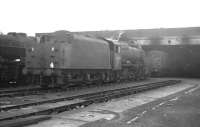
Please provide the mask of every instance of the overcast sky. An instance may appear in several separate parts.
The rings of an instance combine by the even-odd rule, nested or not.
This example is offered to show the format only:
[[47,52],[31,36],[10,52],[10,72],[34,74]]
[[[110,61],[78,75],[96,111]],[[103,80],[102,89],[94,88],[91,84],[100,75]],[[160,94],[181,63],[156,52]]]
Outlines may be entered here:
[[200,26],[200,18],[199,14],[200,10],[200,5],[198,0],[0,0],[0,31],[4,33],[11,31],[21,32],[25,32],[31,35],[38,32],[52,32],[56,30],[83,31],[105,30],[128,29],[160,28],[179,27],[183,27]]

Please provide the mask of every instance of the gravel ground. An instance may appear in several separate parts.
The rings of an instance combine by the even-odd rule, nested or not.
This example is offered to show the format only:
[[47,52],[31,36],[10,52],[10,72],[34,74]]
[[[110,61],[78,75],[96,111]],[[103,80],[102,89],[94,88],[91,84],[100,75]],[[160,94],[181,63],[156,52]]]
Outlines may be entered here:
[[132,109],[128,110],[123,113],[123,118],[117,118],[113,120],[108,121],[106,120],[101,120],[86,124],[81,127],[199,127],[200,125],[200,86],[196,86],[196,87],[189,89],[183,91],[152,102]]
[[160,107],[149,109],[151,110],[146,110],[147,112],[135,120],[133,120],[133,119],[138,116],[135,116],[127,113],[128,116],[132,116],[132,122],[131,120],[127,121],[127,124],[135,125],[137,127],[199,127],[200,125],[200,90],[198,86],[197,89],[192,89],[176,96],[171,99],[162,101],[164,102],[162,102],[158,104],[163,104],[158,106]]
[[198,118],[200,119],[198,113],[200,113],[199,107],[200,99],[200,86],[195,84],[198,84],[200,80],[183,80],[182,84],[171,86],[163,87],[158,89],[152,90],[118,99],[115,99],[109,102],[90,106],[86,108],[68,112],[64,112],[56,115],[53,115],[51,120],[46,121],[30,126],[33,127],[94,127],[154,127],[187,127],[191,127],[200,125],[198,122]]

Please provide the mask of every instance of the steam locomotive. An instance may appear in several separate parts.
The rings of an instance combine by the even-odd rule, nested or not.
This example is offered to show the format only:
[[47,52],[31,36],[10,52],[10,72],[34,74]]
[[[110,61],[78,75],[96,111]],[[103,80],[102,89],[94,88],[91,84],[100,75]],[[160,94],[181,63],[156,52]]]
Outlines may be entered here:
[[53,33],[41,34],[36,35],[37,41],[35,45],[31,47],[27,48],[26,52],[25,63],[25,67],[23,70],[23,74],[28,76],[32,82],[38,83],[43,87],[53,87],[63,85],[68,85],[66,86],[94,83],[112,82],[128,80],[137,80],[144,79],[147,75],[147,71],[145,59],[145,52],[141,48],[134,45],[131,45],[125,42],[121,42],[117,41],[109,40],[103,38],[97,37],[86,36],[65,31],[57,31]]
[[22,70],[24,67],[24,61],[26,48],[35,43],[35,42],[33,38],[29,38],[25,33],[19,33],[11,32],[6,35],[1,34],[0,37],[0,85],[1,83],[0,87],[6,86],[4,87],[11,86],[17,84],[22,84],[23,78]]

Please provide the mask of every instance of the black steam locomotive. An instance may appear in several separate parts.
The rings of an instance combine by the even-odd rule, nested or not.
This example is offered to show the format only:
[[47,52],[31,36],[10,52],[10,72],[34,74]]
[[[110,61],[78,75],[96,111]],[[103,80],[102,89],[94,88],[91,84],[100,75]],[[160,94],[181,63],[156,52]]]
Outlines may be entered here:
[[30,45],[34,44],[34,39],[32,38],[26,37],[28,36],[24,33],[18,33],[12,32],[5,35],[1,34],[0,37],[0,85],[1,83],[0,87],[5,86],[5,87],[16,84],[18,83],[18,84],[22,83],[24,76],[23,78],[22,69],[23,69],[25,65],[24,60],[26,54],[26,48],[30,47]]
[[81,35],[72,33],[67,31],[56,31],[58,32],[43,34],[38,34],[37,41],[35,45],[27,48],[26,52],[25,63],[25,67],[23,70],[23,74],[30,78],[29,80],[35,82],[33,83],[38,83],[44,87],[53,87],[59,85],[73,85],[89,83],[96,83],[109,82],[129,80],[137,80],[144,79],[147,74],[147,68],[145,60],[145,52],[141,48],[134,45],[131,45],[126,42],[122,42],[109,40],[102,38],[86,36]]

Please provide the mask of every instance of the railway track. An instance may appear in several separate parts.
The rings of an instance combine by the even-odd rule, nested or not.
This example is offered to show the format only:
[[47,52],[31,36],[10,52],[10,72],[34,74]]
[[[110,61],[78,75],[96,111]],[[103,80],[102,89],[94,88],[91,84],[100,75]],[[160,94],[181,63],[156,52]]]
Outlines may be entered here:
[[42,89],[40,88],[23,88],[25,89],[20,89],[10,90],[4,89],[6,90],[0,90],[0,94],[13,93],[17,92],[30,91],[34,91]]
[[[18,119],[26,119],[30,117],[41,115],[49,115],[53,113],[57,113],[67,111],[81,107],[83,107],[96,103],[106,102],[107,101],[114,98],[117,98],[133,94],[143,91],[147,90],[175,84],[181,82],[180,80],[166,80],[168,81],[157,82],[153,83],[145,84],[138,86],[128,87],[120,89],[109,90],[96,93],[92,93],[81,95],[74,96],[63,98],[56,99],[52,100],[48,100],[40,102],[28,103],[27,104],[4,107],[0,109],[1,113],[0,112],[0,123],[2,122],[4,123],[3,126],[7,125],[8,126],[11,120],[12,121]],[[34,106],[38,106],[37,110],[30,111],[25,112],[24,108],[27,108],[31,106],[34,107]],[[17,114],[16,112],[10,113],[13,110],[18,110]],[[23,113],[19,113],[20,109]],[[1,114],[8,114],[6,115],[1,115]],[[2,125],[3,124],[0,124],[1,127]],[[16,125],[18,124],[13,124]]]
[[[33,95],[47,93],[60,92],[65,91],[65,92],[73,90],[87,89],[88,87],[92,88],[93,87],[98,87],[98,85],[90,84],[84,84],[86,85],[79,86],[73,85],[75,86],[71,86],[64,88],[57,87],[45,89],[41,88],[37,87],[39,88],[20,89],[16,90],[0,90],[0,98],[7,97],[17,97],[24,96]],[[106,84],[101,84],[101,88],[102,86],[106,86],[110,85],[108,86],[115,85],[116,87],[116,83],[104,83]],[[132,81],[126,81],[128,82],[122,82],[124,83],[128,83]],[[134,83],[138,83],[141,81],[138,81]]]
[[24,96],[38,94],[42,93],[46,92],[44,93],[51,92],[56,92],[63,91],[63,89],[57,88],[41,89],[43,88],[34,88],[32,89],[24,89],[16,90],[12,90],[8,91],[10,90],[6,91],[7,90],[3,91],[0,91],[0,98],[5,97],[9,97]]

